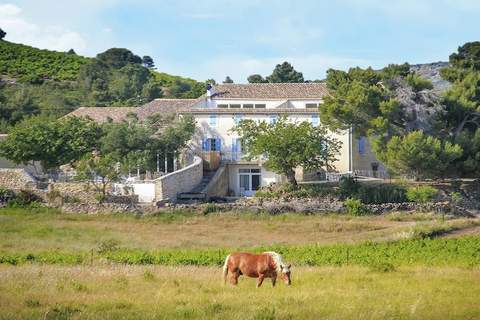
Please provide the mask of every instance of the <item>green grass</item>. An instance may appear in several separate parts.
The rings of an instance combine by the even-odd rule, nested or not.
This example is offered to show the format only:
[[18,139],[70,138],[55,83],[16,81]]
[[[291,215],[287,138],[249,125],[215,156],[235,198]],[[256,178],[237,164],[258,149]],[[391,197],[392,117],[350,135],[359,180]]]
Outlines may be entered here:
[[267,280],[260,289],[255,289],[255,280],[241,277],[238,287],[220,284],[221,272],[219,268],[201,267],[90,266],[72,267],[25,265],[20,267],[0,267],[0,319],[318,319],[430,319],[478,319],[480,315],[478,301],[480,286],[474,286],[480,280],[480,269],[405,267],[386,271],[360,267],[349,267],[297,268],[292,271],[292,286],[288,287],[279,282],[274,289]]
[[311,245],[299,246],[277,246],[245,248],[191,249],[187,250],[173,249],[151,251],[114,248],[110,250],[72,253],[57,251],[49,251],[38,253],[0,253],[0,263],[17,265],[29,262],[34,262],[50,264],[79,264],[105,260],[117,263],[137,265],[159,265],[182,266],[188,265],[201,266],[221,266],[227,254],[233,251],[248,251],[252,252],[275,251],[281,253],[290,262],[296,265],[319,266],[338,266],[351,265],[374,266],[389,264],[395,266],[410,265],[472,267],[480,265],[480,237],[464,237],[450,239],[430,238],[378,243],[368,242],[353,245],[343,244],[328,246]]

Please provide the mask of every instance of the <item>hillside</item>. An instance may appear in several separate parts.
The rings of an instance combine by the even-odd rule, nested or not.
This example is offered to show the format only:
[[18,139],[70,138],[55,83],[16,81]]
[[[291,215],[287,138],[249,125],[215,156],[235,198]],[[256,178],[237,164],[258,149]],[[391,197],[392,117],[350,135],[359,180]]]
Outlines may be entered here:
[[36,115],[59,117],[81,106],[138,106],[159,97],[174,98],[196,98],[203,93],[204,84],[195,80],[172,75],[148,68],[142,63],[143,59],[126,49],[113,48],[99,54],[94,58],[83,57],[72,52],[60,52],[38,49],[33,47],[0,40],[0,132],[7,132],[9,127],[27,116]]

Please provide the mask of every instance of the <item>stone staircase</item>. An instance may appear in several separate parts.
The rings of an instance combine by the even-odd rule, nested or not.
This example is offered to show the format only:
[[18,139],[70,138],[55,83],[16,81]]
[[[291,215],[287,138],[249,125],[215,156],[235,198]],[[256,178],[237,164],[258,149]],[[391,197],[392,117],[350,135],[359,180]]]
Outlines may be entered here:
[[212,179],[216,172],[217,171],[204,171],[203,173],[203,177],[200,183],[191,191],[178,194],[177,199],[177,200],[182,201],[201,200],[205,200],[206,198],[206,194],[202,192],[205,189]]

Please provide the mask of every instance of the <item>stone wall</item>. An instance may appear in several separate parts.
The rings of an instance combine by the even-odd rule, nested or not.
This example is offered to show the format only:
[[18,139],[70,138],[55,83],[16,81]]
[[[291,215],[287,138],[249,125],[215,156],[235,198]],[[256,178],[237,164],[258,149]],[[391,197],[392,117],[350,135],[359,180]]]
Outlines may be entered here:
[[202,192],[206,194],[207,198],[208,199],[212,197],[222,197],[227,195],[229,186],[228,167],[225,165],[221,165],[218,169],[214,175],[211,180]]
[[[49,184],[49,191],[55,190],[59,192],[64,198],[65,196],[78,199],[81,202],[87,203],[92,202],[97,202],[96,198],[95,200],[96,191],[93,186],[89,185],[84,182],[53,182]],[[112,190],[111,186],[107,186],[107,192],[111,192]]]
[[188,192],[195,188],[201,181],[203,177],[203,160],[199,157],[195,156],[192,164],[186,167],[163,176],[155,180],[155,189],[156,201],[167,200],[175,201],[177,197],[178,193]]
[[27,173],[24,169],[10,169],[2,168],[0,171],[0,187],[8,189],[32,189],[36,188],[36,182],[32,176]]

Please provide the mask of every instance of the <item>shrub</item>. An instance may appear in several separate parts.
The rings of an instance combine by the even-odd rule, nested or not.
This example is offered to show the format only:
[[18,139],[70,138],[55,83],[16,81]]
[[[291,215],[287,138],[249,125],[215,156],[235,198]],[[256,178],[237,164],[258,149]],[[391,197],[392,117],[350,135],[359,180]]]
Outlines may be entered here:
[[360,216],[365,215],[369,213],[368,208],[363,204],[361,200],[357,199],[349,198],[347,198],[344,203],[346,207],[348,215],[349,214],[355,216]]
[[15,197],[15,193],[12,190],[8,189],[0,188],[0,202],[2,203],[6,203],[8,202]]
[[97,248],[97,253],[101,254],[118,250],[120,242],[114,239],[110,239],[100,242],[100,243]]
[[208,203],[202,211],[203,214],[205,215],[219,211],[219,208],[213,203]]
[[58,199],[62,199],[62,195],[61,195],[60,191],[56,190],[50,190],[46,195],[48,202],[53,203],[51,202],[55,202]]
[[361,185],[357,192],[355,197],[361,200],[364,204],[398,203],[407,202],[406,191],[404,187],[398,185],[392,184],[383,184],[379,185],[375,185],[371,186],[367,185]]
[[42,202],[42,199],[37,195],[31,191],[27,190],[22,190],[15,194],[14,198],[10,201],[9,200],[8,205],[11,207],[29,207],[33,205],[34,207]]
[[339,187],[338,193],[340,197],[340,198],[345,199],[350,197],[354,197],[358,192],[360,188],[360,185],[354,177],[350,176],[343,176],[340,178]]
[[432,200],[438,194],[438,190],[430,186],[420,186],[416,187],[412,187],[407,189],[407,191],[406,196],[409,201],[411,201],[423,204]]

